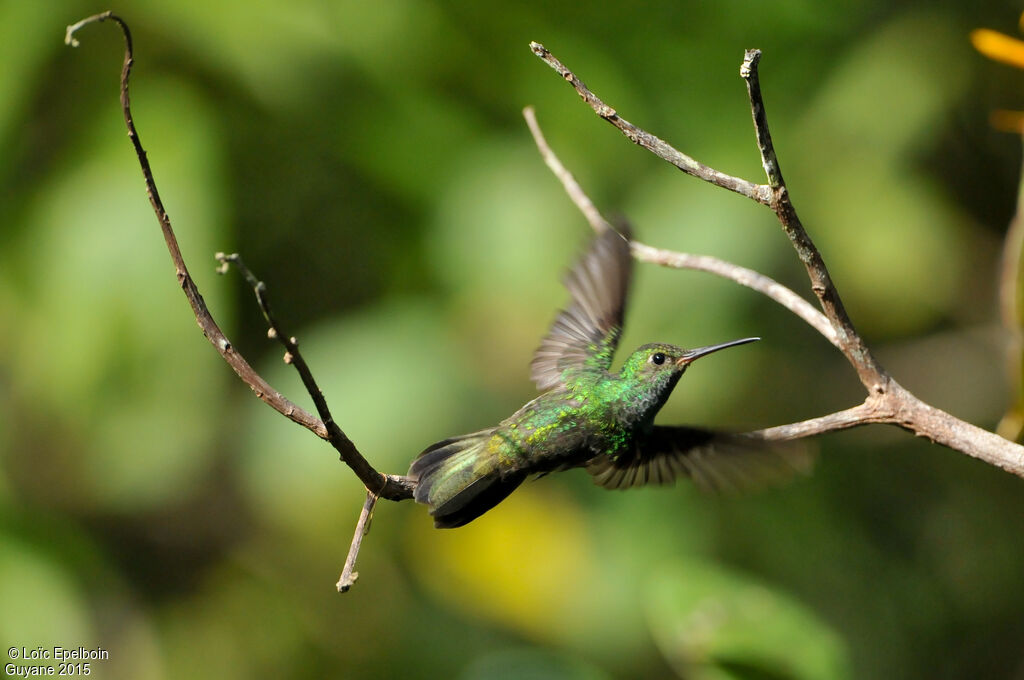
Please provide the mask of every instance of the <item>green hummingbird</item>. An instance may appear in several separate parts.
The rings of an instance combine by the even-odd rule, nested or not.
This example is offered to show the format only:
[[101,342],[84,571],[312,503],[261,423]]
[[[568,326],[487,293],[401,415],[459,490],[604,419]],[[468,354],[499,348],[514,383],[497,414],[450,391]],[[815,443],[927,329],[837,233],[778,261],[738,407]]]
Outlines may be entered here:
[[496,506],[529,476],[583,466],[601,487],[617,489],[648,484],[667,484],[684,475],[712,491],[745,486],[800,466],[784,449],[770,449],[749,436],[688,427],[654,425],[654,419],[684,372],[695,360],[719,350],[760,340],[756,336],[690,350],[668,344],[647,344],[634,351],[616,374],[609,371],[622,329],[633,262],[627,237],[609,228],[597,237],[567,276],[565,284],[571,295],[571,304],[559,313],[531,362],[531,378],[543,393],[494,427],[437,442],[422,452],[412,463],[408,476],[417,481],[415,501],[427,505],[437,528],[460,527]]

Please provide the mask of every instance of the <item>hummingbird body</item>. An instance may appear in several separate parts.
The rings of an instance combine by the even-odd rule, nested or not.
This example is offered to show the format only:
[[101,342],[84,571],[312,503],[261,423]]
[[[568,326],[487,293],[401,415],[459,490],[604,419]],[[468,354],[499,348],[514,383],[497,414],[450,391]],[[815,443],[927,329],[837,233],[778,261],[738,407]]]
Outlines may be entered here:
[[532,365],[532,377],[539,388],[546,391],[494,427],[436,443],[419,455],[410,468],[410,476],[418,481],[414,499],[429,506],[437,528],[459,527],[495,506],[531,475],[585,466],[600,486],[622,488],[650,483],[665,484],[684,474],[706,487],[716,489],[742,485],[752,473],[761,478],[774,467],[771,456],[748,437],[693,428],[655,426],[653,420],[692,361],[720,349],[758,340],[751,338],[690,350],[667,344],[647,344],[634,351],[617,374],[609,371],[621,329],[632,264],[627,240],[610,229],[599,237],[568,276],[567,284],[574,302],[560,313],[537,352]]

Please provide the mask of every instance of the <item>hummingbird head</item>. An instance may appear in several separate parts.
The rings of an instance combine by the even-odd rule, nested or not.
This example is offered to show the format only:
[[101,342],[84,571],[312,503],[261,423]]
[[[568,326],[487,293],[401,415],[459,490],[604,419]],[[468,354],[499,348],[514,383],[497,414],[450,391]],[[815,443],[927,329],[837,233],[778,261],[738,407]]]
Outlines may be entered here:
[[756,341],[761,338],[751,337],[694,349],[685,349],[674,345],[657,343],[644,345],[636,350],[627,360],[620,374],[623,377],[634,378],[644,382],[666,382],[673,384],[685,371],[690,364],[699,358],[726,348]]
[[754,337],[693,349],[687,349],[667,344],[648,344],[637,349],[626,361],[619,374],[620,398],[624,398],[625,409],[629,417],[640,423],[650,423],[659,409],[664,405],[681,376],[692,362],[701,357],[721,349],[760,340]]

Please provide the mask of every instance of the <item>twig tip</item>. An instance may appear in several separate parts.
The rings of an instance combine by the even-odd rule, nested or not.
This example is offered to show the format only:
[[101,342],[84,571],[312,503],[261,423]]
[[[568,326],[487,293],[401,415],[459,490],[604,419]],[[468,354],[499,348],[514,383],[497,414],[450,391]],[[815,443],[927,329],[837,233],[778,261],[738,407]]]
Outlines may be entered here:
[[741,65],[740,72],[741,77],[745,79],[749,79],[752,72],[756,71],[762,53],[760,49],[755,48],[745,50],[744,59]]
[[222,275],[228,272],[232,263],[239,264],[239,255],[236,253],[227,254],[223,252],[216,252],[214,255],[215,260],[221,264],[216,268],[215,272]]
[[350,590],[352,586],[358,578],[358,572],[352,572],[348,579],[340,579],[336,585],[338,593],[344,593]]
[[112,11],[108,11],[88,17],[66,27],[65,44],[74,47],[80,47],[80,42],[73,36],[77,31],[86,25],[95,22],[100,22],[104,21],[112,16]]

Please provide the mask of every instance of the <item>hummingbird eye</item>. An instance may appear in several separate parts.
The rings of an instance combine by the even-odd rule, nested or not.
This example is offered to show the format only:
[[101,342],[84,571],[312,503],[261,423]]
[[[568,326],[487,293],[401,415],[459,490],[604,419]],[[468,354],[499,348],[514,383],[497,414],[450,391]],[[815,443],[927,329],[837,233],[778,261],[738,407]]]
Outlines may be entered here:
[[650,361],[656,365],[661,365],[665,363],[666,356],[663,352],[657,352],[650,356]]

